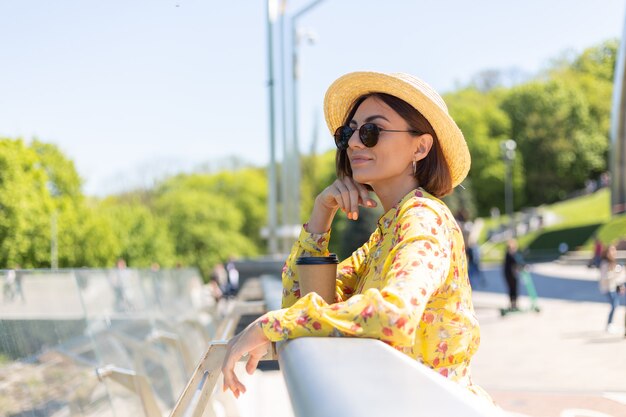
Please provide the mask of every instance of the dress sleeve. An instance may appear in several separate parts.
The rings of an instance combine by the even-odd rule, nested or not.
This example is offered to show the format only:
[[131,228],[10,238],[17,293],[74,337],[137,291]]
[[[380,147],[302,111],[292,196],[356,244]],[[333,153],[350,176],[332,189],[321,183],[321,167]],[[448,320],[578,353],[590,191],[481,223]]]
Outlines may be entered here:
[[432,294],[443,282],[448,273],[451,253],[449,231],[438,214],[427,207],[407,209],[394,228],[391,247],[385,257],[381,273],[383,284],[380,289],[372,288],[330,306],[316,293],[307,294],[288,308],[266,313],[261,320],[261,325],[266,336],[272,341],[276,341],[306,336],[343,336],[377,338],[396,346],[411,346],[427,302]]
[[[290,307],[299,300],[301,296],[296,266],[296,260],[301,256],[326,256],[329,254],[328,247],[330,236],[330,231],[322,234],[309,233],[306,229],[308,225],[304,224],[298,239],[294,244],[285,264],[282,271],[282,283],[283,287],[282,302],[282,308]],[[339,264],[337,270],[336,295],[337,300],[343,301],[351,296],[354,292],[361,267],[368,252],[368,242]]]

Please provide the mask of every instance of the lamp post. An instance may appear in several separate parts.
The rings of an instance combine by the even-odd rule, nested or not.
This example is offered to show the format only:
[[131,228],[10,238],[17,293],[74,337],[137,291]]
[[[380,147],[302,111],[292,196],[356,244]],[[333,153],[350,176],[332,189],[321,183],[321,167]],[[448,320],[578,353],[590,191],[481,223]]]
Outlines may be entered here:
[[275,137],[274,109],[275,95],[274,83],[273,54],[273,39],[272,32],[277,10],[276,0],[267,0],[267,36],[268,58],[269,119],[270,160],[268,178],[269,185],[268,196],[268,250],[270,255],[276,255],[278,250],[277,239],[277,215],[276,211],[277,203],[276,164]]
[[512,164],[515,158],[516,142],[511,138],[500,143],[502,154],[506,167],[505,182],[504,180],[505,188],[505,210],[509,218],[509,231],[514,237],[515,233],[515,224],[513,216],[513,199],[512,176]]
[[291,196],[292,183],[290,172],[290,154],[289,145],[287,139],[287,113],[285,57],[284,37],[285,13],[287,5],[286,0],[281,0],[280,8],[279,29],[279,42],[280,46],[279,55],[280,69],[281,113],[281,126],[282,146],[281,185],[280,190],[282,206],[281,209],[281,224],[279,236],[281,243],[281,253],[285,254],[289,252],[290,242],[287,234],[288,226],[291,222],[290,216],[291,208],[293,202]]
[[300,158],[298,134],[298,81],[300,73],[298,57],[298,47],[301,40],[305,39],[312,43],[315,41],[315,36],[310,32],[303,31],[299,32],[297,28],[297,20],[322,2],[324,0],[315,0],[293,15],[291,19],[291,40],[292,62],[292,113],[293,118],[292,159],[292,167],[294,190],[291,219],[291,224],[295,225],[300,223]]
[[58,213],[55,208],[51,216],[51,269],[54,270],[58,269]]

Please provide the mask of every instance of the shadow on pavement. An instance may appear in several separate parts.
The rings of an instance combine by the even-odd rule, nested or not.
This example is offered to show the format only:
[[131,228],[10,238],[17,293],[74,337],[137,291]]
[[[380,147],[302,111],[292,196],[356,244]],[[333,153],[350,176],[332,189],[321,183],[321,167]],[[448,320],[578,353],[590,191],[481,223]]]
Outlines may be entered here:
[[[547,276],[532,272],[531,273],[534,283],[539,298],[547,298],[571,301],[578,301],[604,303],[608,303],[607,296],[599,292],[597,280],[585,280]],[[503,275],[500,268],[494,267],[482,269],[483,278],[479,284],[472,290],[476,292],[482,292],[504,294],[508,294]],[[519,295],[527,295],[525,286],[520,282],[519,285]],[[621,305],[625,305],[624,297],[621,297]]]

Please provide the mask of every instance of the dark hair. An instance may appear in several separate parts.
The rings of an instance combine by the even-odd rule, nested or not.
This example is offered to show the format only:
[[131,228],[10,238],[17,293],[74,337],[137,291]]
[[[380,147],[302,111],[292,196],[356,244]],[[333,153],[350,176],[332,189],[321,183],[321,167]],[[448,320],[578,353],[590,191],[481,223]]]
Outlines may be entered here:
[[[408,123],[409,129],[430,134],[433,138],[433,145],[427,156],[418,162],[415,177],[418,181],[418,185],[436,197],[442,197],[452,192],[452,180],[449,168],[441,149],[437,136],[433,128],[426,118],[417,110],[405,101],[394,96],[384,93],[371,93],[362,96],[355,100],[343,124],[348,125],[359,107],[367,98],[374,97],[382,101],[390,107]],[[336,172],[338,177],[353,176],[349,160],[347,156],[347,150],[337,150],[336,157]],[[368,184],[367,188],[372,190]]]

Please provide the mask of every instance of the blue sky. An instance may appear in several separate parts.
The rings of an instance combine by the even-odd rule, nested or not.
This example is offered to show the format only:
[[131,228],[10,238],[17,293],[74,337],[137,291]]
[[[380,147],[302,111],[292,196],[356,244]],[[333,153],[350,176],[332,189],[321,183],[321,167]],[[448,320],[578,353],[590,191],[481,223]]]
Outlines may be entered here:
[[[235,155],[258,166],[269,162],[265,1],[155,0],[0,0],[0,137],[36,138],[57,144],[74,161],[85,182],[84,192],[99,195],[147,184],[164,173],[187,170]],[[450,91],[471,79],[478,72],[489,69],[514,70],[531,75],[568,50],[576,52],[610,38],[622,36],[625,2],[615,0],[595,1],[530,0],[522,2],[488,0],[410,1],[341,0],[325,0],[299,20],[300,26],[316,34],[316,44],[303,43],[299,49],[301,72],[299,103],[301,147],[305,153],[311,148],[313,125],[319,125],[318,152],[333,146],[320,112],[324,91],[336,77],[353,70],[404,71],[421,77],[441,92]],[[307,5],[311,1],[288,0],[288,15]]]

